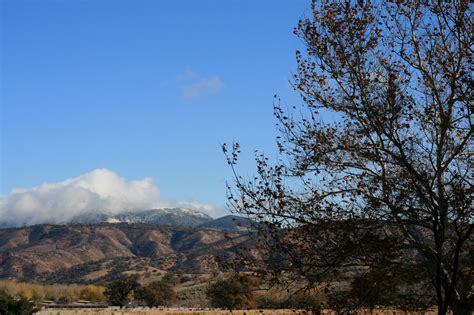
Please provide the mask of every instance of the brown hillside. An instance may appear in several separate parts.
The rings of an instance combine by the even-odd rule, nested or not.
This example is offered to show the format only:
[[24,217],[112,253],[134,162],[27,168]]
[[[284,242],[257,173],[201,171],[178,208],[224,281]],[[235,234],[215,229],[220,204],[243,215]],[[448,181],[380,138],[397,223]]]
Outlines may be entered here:
[[98,225],[41,225],[19,228],[0,229],[0,278],[12,278],[17,280],[53,282],[95,282],[108,281],[119,276],[123,273],[143,276],[160,274],[167,270],[177,273],[208,273],[217,271],[219,267],[214,257],[231,255],[236,246],[249,240],[244,233],[228,232],[234,239],[232,243],[227,240],[224,231],[205,229],[143,224],[100,224]]

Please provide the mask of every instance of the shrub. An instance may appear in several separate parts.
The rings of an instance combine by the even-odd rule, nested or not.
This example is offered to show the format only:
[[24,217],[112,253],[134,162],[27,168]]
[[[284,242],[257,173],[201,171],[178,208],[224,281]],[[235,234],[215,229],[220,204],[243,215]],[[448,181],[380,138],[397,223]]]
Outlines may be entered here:
[[162,282],[167,283],[173,286],[177,285],[179,282],[179,277],[174,274],[170,272],[168,272],[163,276],[162,281]]
[[255,307],[256,303],[253,295],[253,291],[255,287],[255,282],[253,278],[243,275],[236,274],[227,279],[220,280],[210,285],[207,290],[207,296],[210,302],[213,307],[224,308],[230,310],[238,308],[250,308]]
[[39,308],[34,302],[30,301],[24,297],[13,297],[2,291],[0,291],[0,314],[5,315],[29,315],[33,314],[39,310]]
[[114,306],[118,306],[122,307],[129,303],[131,295],[134,291],[139,291],[141,287],[135,279],[126,278],[124,279],[116,280],[108,285],[105,291],[105,294],[110,304]]
[[98,302],[103,301],[104,296],[103,295],[103,289],[99,287],[91,286],[86,286],[80,290],[80,297],[81,299],[90,301],[94,302]]
[[165,306],[169,306],[176,301],[176,294],[173,288],[169,283],[162,281],[155,281],[142,288],[137,292],[136,297],[141,300],[149,307]]

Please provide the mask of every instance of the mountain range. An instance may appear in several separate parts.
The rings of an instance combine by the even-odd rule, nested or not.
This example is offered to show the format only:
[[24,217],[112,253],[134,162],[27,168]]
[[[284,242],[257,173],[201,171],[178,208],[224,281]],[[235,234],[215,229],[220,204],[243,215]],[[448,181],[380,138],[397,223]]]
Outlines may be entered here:
[[163,209],[155,209],[139,211],[134,211],[122,212],[118,214],[112,214],[105,212],[88,212],[75,217],[70,223],[75,224],[90,224],[109,223],[113,224],[120,223],[141,223],[148,224],[167,225],[189,227],[197,227],[211,229],[231,231],[247,231],[251,229],[252,223],[250,219],[233,215],[229,215],[215,219],[204,212],[197,210],[182,208],[165,208]]
[[73,218],[71,223],[80,224],[115,223],[143,223],[169,225],[176,225],[192,227],[197,226],[211,221],[214,219],[204,212],[197,210],[182,208],[165,208],[163,209],[156,209],[137,211],[127,211],[116,214],[112,214],[105,211],[93,211],[84,213]]
[[169,272],[184,274],[212,273],[222,269],[222,263],[232,258],[240,247],[251,245],[250,231],[251,221],[237,216],[226,216],[215,220],[200,211],[184,209],[155,209],[138,212],[109,215],[102,213],[100,215],[88,214],[75,218],[73,223],[58,225],[44,224],[32,226],[0,229],[0,278],[53,283],[96,283],[107,282],[124,274],[150,278]]

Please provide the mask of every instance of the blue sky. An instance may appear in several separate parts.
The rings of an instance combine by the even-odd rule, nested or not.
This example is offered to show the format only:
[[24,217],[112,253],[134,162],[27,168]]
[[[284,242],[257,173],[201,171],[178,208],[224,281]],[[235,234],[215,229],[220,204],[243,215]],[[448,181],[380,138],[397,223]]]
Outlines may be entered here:
[[1,77],[1,193],[4,197],[14,188],[29,188],[45,182],[57,182],[86,173],[98,168],[107,168],[128,180],[151,177],[166,199],[210,203],[223,210],[225,203],[225,182],[232,178],[219,144],[237,141],[242,144],[243,158],[239,168],[245,175],[254,171],[253,150],[258,149],[274,155],[275,122],[272,115],[273,94],[279,94],[284,104],[292,105],[300,101],[287,82],[296,66],[294,52],[302,43],[291,33],[298,20],[309,12],[310,1],[198,1],[114,1],[110,0],[88,1],[42,1],[2,0],[1,5],[2,52]]

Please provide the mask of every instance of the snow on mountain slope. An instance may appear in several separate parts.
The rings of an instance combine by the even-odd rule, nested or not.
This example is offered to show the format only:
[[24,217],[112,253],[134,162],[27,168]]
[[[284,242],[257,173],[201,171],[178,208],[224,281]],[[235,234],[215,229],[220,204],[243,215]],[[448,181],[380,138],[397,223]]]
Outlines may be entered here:
[[200,225],[213,220],[213,218],[201,211],[183,208],[165,208],[163,209],[153,209],[149,210],[124,212],[117,214],[111,214],[105,211],[90,212],[80,215],[72,219],[71,223],[76,223],[91,224],[107,222],[108,223],[145,223],[152,224],[175,225],[187,226],[191,227]]

